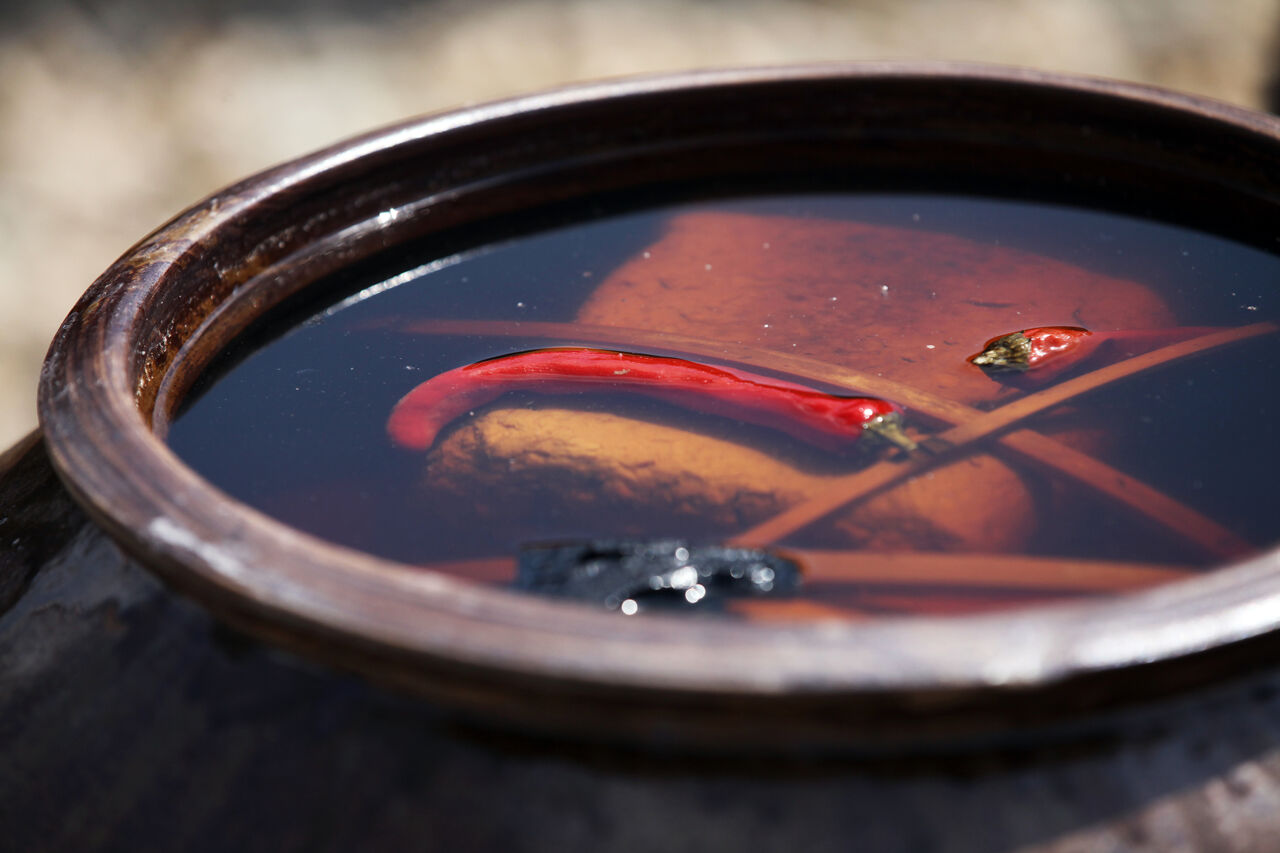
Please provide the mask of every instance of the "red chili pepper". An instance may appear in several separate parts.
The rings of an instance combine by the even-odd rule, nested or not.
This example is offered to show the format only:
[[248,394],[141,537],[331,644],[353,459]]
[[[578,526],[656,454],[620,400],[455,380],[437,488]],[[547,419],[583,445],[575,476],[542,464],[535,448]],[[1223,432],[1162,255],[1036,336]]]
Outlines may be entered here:
[[1036,370],[1045,374],[1051,368],[1055,373],[1086,357],[1096,349],[1100,339],[1083,327],[1061,326],[1032,328],[1018,331],[991,339],[984,346],[982,352],[970,357],[971,362],[986,369],[1023,371]]
[[989,371],[1000,371],[1014,376],[1035,373],[1027,379],[1046,380],[1073,367],[1095,353],[1105,345],[1124,348],[1126,355],[1132,355],[1163,345],[1188,339],[1211,330],[1197,327],[1130,330],[1094,333],[1082,327],[1070,326],[1053,326],[1027,329],[993,338],[984,345],[983,351],[970,357],[969,361]]
[[911,451],[916,445],[901,429],[901,407],[877,398],[835,396],[808,387],[723,366],[708,365],[682,359],[587,348],[554,348],[524,352],[484,361],[445,372],[417,386],[397,403],[386,426],[395,443],[411,449],[428,449],[446,424],[516,388],[551,395],[602,386],[639,393],[712,414],[731,414],[744,421],[772,427],[825,448],[846,446],[869,431]]

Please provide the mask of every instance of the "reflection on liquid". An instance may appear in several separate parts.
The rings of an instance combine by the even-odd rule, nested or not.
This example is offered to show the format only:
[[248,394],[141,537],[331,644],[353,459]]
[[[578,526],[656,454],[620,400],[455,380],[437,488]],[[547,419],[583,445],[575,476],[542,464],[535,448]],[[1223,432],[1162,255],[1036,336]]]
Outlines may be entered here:
[[[836,612],[850,619],[897,613],[956,613],[1112,593],[1176,579],[1276,541],[1275,520],[1260,497],[1280,459],[1272,431],[1280,404],[1257,377],[1280,367],[1268,306],[1280,269],[1276,256],[1176,227],[1079,209],[966,198],[834,195],[721,201],[608,217],[406,266],[410,272],[359,284],[356,294],[239,363],[174,425],[169,440],[183,457],[223,489],[295,526],[346,545],[494,583],[511,582],[522,545],[551,542],[725,542],[782,549],[805,569],[802,587],[749,571],[707,577],[651,571],[637,590],[610,589],[597,600],[625,613],[672,607],[760,614]],[[826,393],[885,399],[904,409],[908,432],[928,450],[903,459],[868,442],[837,448],[794,439],[777,421],[755,422],[737,410],[609,392],[506,393],[473,402],[436,427],[429,448],[407,450],[387,441],[381,427],[397,401],[425,380],[497,356],[564,346],[597,347],[731,367]],[[1034,387],[990,377],[967,359],[992,335],[1051,326],[1085,326],[1098,347]]]

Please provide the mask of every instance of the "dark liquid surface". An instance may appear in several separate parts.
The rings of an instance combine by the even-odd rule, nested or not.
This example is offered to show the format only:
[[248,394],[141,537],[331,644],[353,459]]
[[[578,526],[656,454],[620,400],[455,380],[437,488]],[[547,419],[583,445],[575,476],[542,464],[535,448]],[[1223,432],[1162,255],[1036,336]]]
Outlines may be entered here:
[[[450,256],[428,256],[396,277],[355,282],[354,294],[231,363],[169,428],[168,442],[189,465],[233,497],[331,542],[417,565],[453,562],[455,571],[502,583],[522,545],[550,540],[684,538],[696,542],[727,541],[807,497],[831,479],[884,463],[904,464],[889,447],[863,440],[833,451],[740,418],[600,386],[570,394],[513,393],[456,420],[429,451],[401,448],[387,435],[394,404],[427,378],[479,360],[546,347],[581,345],[727,364],[846,395],[821,377],[788,373],[769,354],[807,359],[806,364],[839,366],[925,389],[978,415],[1108,364],[1123,361],[1130,351],[1124,341],[1060,377],[1033,386],[1004,384],[963,361],[988,339],[1020,328],[1018,294],[1000,287],[1014,266],[1023,282],[1043,262],[1045,288],[1115,294],[1137,328],[1242,327],[1275,319],[1280,258],[1215,236],[1134,218],[1068,207],[929,195],[802,195],[710,201],[585,219]],[[1275,431],[1280,344],[1272,333],[1211,349],[1095,388],[1016,423],[1122,473],[1224,528],[1245,546],[1229,554],[1189,541],[1184,531],[1102,495],[1097,488],[982,437],[924,472],[898,493],[861,500],[788,534],[781,543],[807,571],[800,589],[775,607],[776,615],[807,614],[796,602],[866,614],[964,612],[1103,593],[1147,582],[1108,579],[1134,563],[1166,569],[1150,582],[1193,573],[1273,545],[1278,538],[1271,483],[1280,469]],[[494,450],[490,439],[504,430],[541,430],[563,411],[583,412],[585,434],[629,437],[587,459],[580,448],[560,459],[545,453],[546,433]],[[1000,573],[1018,554],[1098,569],[1092,579],[1026,584]],[[618,487],[649,452],[674,436],[688,453],[651,451],[662,478],[638,479],[640,490]],[[906,424],[918,440],[944,432],[950,425],[907,405]],[[1048,316],[1028,310],[1026,325],[1089,325],[1085,315]],[[894,259],[938,272],[939,279],[894,279]],[[794,276],[768,259],[807,239]],[[706,343],[695,351],[633,332],[673,333]],[[545,413],[489,427],[483,425],[511,409]],[[597,334],[602,325],[627,330],[615,344]],[[759,238],[771,224],[786,223],[774,240]],[[752,602],[752,613],[769,615],[767,598]],[[845,556],[860,567],[850,575],[839,569]],[[714,358],[717,342],[733,347],[726,357]]]

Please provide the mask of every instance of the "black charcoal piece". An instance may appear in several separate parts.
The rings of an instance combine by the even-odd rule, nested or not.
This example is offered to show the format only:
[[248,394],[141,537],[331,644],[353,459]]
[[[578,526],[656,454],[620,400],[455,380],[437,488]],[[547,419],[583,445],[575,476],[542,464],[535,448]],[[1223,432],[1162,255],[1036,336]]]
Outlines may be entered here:
[[621,540],[600,540],[584,542],[532,544],[521,547],[514,588],[534,593],[595,603],[630,614],[649,609],[719,609],[728,598],[750,596],[784,596],[793,592],[800,583],[800,569],[794,562],[761,549],[692,544],[678,540],[633,541]]

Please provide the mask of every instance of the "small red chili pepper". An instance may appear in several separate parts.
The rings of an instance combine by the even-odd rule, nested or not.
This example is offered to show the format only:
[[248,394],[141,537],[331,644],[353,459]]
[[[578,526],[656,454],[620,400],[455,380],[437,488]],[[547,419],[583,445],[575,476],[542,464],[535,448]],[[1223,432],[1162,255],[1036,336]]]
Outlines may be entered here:
[[580,391],[585,387],[602,386],[639,393],[712,414],[731,414],[744,421],[772,427],[809,442],[826,447],[845,447],[868,431],[910,451],[917,446],[901,429],[901,407],[877,398],[836,396],[794,383],[723,366],[715,366],[674,358],[586,348],[550,348],[502,356],[445,372],[417,386],[397,403],[386,426],[394,442],[410,449],[428,449],[446,424],[509,391],[518,389],[550,394]]
[[1043,373],[1060,371],[1086,357],[1095,350],[1102,339],[1083,327],[1060,326],[1034,328],[1018,331],[991,339],[984,346],[982,352],[970,357],[969,361],[986,369],[1023,371],[1034,370]]
[[1206,333],[1208,329],[1194,327],[1130,330],[1094,333],[1082,327],[1070,326],[1053,326],[1027,329],[993,338],[984,345],[983,351],[970,357],[968,361],[990,372],[1004,372],[1016,376],[1033,373],[1028,379],[1043,380],[1051,378],[1077,365],[1106,345],[1123,347],[1130,355]]

